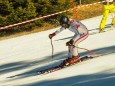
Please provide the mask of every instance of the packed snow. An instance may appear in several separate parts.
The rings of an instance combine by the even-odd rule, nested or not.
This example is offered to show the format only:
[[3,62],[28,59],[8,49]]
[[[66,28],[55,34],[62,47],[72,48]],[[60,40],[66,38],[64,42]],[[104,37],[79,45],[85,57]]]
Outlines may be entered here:
[[[49,34],[54,32],[55,30],[59,29],[59,27],[55,28],[54,29],[36,33],[31,34],[18,37],[9,39],[3,40],[0,41],[0,86],[115,86],[115,31],[114,27],[112,28],[109,27],[105,29],[109,31],[107,31],[102,33],[98,33],[98,29],[102,16],[92,18],[81,21],[83,23],[87,26],[88,29],[90,34],[88,38],[79,44],[79,47],[84,48],[86,48],[95,52],[99,55],[100,54],[107,54],[96,58],[86,61],[79,63],[70,67],[65,68],[61,70],[44,75],[37,75],[37,71],[55,66],[59,64],[65,59],[67,58],[68,48],[65,44],[66,42],[70,40],[73,34],[73,33],[68,30],[67,29],[62,32],[53,38],[54,54],[53,59],[52,56],[52,50],[51,41],[48,37]],[[93,55],[85,50],[79,48],[79,52],[80,56],[89,55]],[[112,18],[111,14],[107,21],[107,25],[111,23]],[[109,29],[113,29],[114,30],[109,30]]]

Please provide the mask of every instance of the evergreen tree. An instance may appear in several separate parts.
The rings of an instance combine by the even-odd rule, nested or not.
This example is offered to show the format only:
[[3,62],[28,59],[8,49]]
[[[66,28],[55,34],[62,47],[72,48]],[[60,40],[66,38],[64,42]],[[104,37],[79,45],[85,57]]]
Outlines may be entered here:
[[11,3],[7,0],[4,0],[0,1],[0,15],[2,16],[6,16],[10,14],[11,13],[12,13],[13,8],[12,3]]
[[27,7],[25,9],[25,13],[27,18],[30,19],[35,18],[37,14],[36,11],[36,7],[35,7],[33,2],[30,0],[28,0],[27,3]]

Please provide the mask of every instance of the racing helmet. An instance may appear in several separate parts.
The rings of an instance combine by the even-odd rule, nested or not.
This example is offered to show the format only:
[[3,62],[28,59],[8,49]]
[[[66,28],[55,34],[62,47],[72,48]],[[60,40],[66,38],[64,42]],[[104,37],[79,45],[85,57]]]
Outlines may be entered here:
[[70,21],[68,17],[66,16],[62,16],[59,21],[59,22],[62,27],[63,24],[67,24],[67,27],[71,26],[70,25]]

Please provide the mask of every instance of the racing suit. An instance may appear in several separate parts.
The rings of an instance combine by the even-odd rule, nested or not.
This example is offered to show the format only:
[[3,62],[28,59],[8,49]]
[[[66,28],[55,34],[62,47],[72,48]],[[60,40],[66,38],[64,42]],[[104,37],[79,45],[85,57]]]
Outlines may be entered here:
[[[76,46],[78,46],[79,43],[84,40],[88,37],[88,30],[85,25],[80,22],[76,20],[72,20],[71,18],[70,22],[70,26],[67,28],[74,33],[73,38],[72,36],[73,44]],[[72,46],[68,46],[68,52],[69,50],[68,54],[69,58],[72,58],[72,56],[78,56],[78,49],[76,47]],[[66,29],[63,27],[60,28],[60,29],[54,32],[56,35],[62,31]]]

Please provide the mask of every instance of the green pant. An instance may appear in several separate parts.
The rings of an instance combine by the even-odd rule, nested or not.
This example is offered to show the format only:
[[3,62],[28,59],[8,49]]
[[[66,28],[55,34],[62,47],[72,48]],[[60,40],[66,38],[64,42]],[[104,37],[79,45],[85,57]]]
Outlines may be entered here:
[[[111,5],[104,5],[103,8],[103,17],[101,21],[99,30],[101,31],[102,29],[103,31],[106,23],[106,21],[108,17],[109,12],[111,12],[115,13],[115,7],[112,3]],[[115,15],[112,20],[111,24],[115,24]]]

